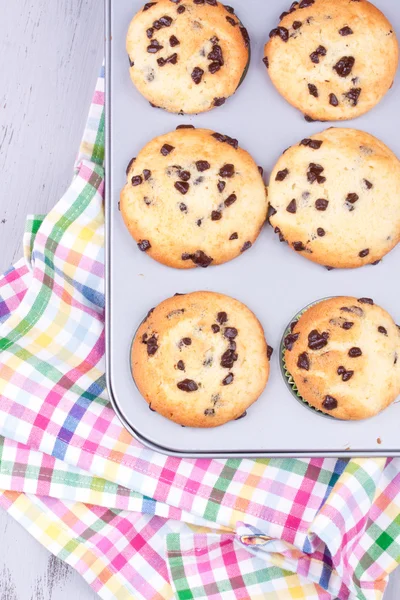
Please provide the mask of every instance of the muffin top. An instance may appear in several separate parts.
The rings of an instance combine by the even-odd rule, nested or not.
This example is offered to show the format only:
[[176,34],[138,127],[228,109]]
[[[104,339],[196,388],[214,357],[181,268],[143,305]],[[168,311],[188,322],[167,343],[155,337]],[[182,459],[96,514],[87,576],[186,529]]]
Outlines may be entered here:
[[329,267],[352,268],[377,262],[400,241],[400,163],[396,156],[380,141],[367,133],[350,129],[331,128],[303,140],[290,148],[281,156],[271,174],[269,189],[270,221],[276,232],[297,252],[310,260]]
[[131,79],[142,95],[154,105],[174,113],[200,113],[222,105],[228,97],[234,93],[245,75],[250,57],[250,42],[248,34],[231,7],[226,7],[215,0],[160,0],[147,3],[141,11],[136,14],[130,24],[127,36],[126,46],[129,57]]
[[351,119],[367,112],[380,101],[392,85],[398,65],[398,43],[391,24],[377,8],[366,0],[303,0],[299,2],[293,2],[289,11],[282,14],[279,25],[270,32],[270,39],[265,48],[265,63],[272,81],[280,93],[293,105],[313,120],[338,120]]
[[257,238],[266,219],[268,202],[265,186],[260,171],[249,154],[238,146],[238,141],[228,136],[205,129],[180,128],[175,131],[155,138],[141,150],[137,157],[128,167],[126,184],[121,193],[120,207],[125,223],[141,250],[163,264],[182,269],[215,265],[226,262],[249,250]]
[[215,427],[242,416],[246,410],[261,394],[267,382],[269,374],[269,359],[272,349],[268,349],[261,324],[250,310],[237,300],[220,294],[204,291],[171,297],[152,310],[137,331],[132,350],[132,370],[134,379],[140,391],[152,409],[169,419],[185,426],[196,427]]
[[389,314],[377,305],[369,298],[335,297],[320,302],[308,308],[300,318],[292,327],[292,332],[284,338],[286,367],[294,380],[301,396],[311,406],[338,419],[359,420],[374,416],[392,403],[400,393],[400,331]]

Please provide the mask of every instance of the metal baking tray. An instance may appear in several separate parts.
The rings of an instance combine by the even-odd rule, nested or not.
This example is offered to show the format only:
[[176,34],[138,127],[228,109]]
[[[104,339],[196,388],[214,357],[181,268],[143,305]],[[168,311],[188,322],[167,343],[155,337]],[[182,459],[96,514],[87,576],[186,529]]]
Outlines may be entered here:
[[[177,125],[188,123],[234,136],[265,170],[266,178],[284,149],[305,137],[332,125],[362,129],[378,137],[400,157],[399,114],[399,78],[382,102],[368,114],[355,120],[342,123],[309,123],[279,95],[270,82],[262,60],[264,43],[290,1],[232,0],[238,14],[248,29],[252,40],[252,60],[247,77],[237,92],[225,105],[210,112],[193,116],[179,116],[151,107],[133,86],[129,77],[125,38],[130,20],[143,4],[143,0],[106,0],[106,334],[106,365],[109,394],[114,409],[129,432],[146,446],[171,455],[193,457],[380,456],[400,456],[400,404],[394,404],[378,416],[362,422],[347,422],[326,418],[302,405],[293,396],[282,378],[279,360],[279,350],[283,332],[293,316],[305,306],[318,299],[336,295],[371,297],[400,323],[399,246],[377,266],[368,266],[355,270],[327,270],[306,260],[280,242],[270,226],[266,225],[253,249],[227,264],[206,269],[176,270],[159,264],[140,251],[126,229],[118,209],[119,193],[126,180],[125,169],[129,161],[153,137],[175,129]],[[275,350],[271,362],[271,374],[265,392],[249,410],[245,418],[214,429],[197,429],[183,428],[150,411],[134,384],[130,368],[130,346],[137,327],[150,308],[177,292],[183,293],[197,290],[210,290],[233,296],[248,305],[262,322],[268,342]],[[376,5],[384,12],[400,35],[400,7],[392,0],[375,0]]]

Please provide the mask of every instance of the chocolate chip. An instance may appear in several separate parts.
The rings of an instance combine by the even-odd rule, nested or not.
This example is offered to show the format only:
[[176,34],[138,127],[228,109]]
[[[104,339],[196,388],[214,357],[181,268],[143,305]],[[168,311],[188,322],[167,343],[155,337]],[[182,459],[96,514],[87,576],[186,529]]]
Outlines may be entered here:
[[224,178],[229,178],[233,177],[235,173],[235,169],[233,164],[226,164],[220,169],[219,174],[220,176]]
[[304,117],[305,121],[312,123],[310,122],[316,122],[317,120],[312,118],[311,116],[305,114]]
[[232,383],[234,379],[234,375],[233,373],[229,373],[224,379],[222,382],[222,385],[226,386],[232,384]]
[[293,248],[298,252],[304,251],[306,248],[304,244],[300,241],[297,241],[293,243]]
[[192,79],[196,85],[200,84],[201,81],[204,73],[204,70],[199,67],[195,67],[191,75]]
[[319,96],[318,90],[316,86],[313,84],[308,84],[309,93],[314,97],[318,98]]
[[331,93],[329,96],[329,102],[332,106],[337,107],[339,104],[339,102],[335,94]]
[[249,241],[247,241],[242,247],[240,251],[242,253],[246,251],[252,247],[252,243]]
[[298,21],[294,21],[292,25],[292,26],[294,30],[298,30],[302,25],[302,22]]
[[129,59],[129,63],[130,67],[133,67],[134,65],[134,61],[132,61],[130,57],[128,57]]
[[250,45],[250,39],[249,34],[246,28],[242,26],[241,25],[240,30],[241,33],[246,47],[249,47]]
[[224,5],[224,7],[229,13],[234,14],[234,8],[228,5]]
[[353,358],[359,357],[363,354],[362,353],[361,349],[357,347],[354,347],[349,350],[348,355]]
[[210,64],[208,68],[210,73],[213,74],[214,74],[218,71],[219,71],[221,67],[220,63],[214,62]]
[[306,146],[311,148],[312,149],[316,150],[320,148],[323,143],[323,141],[310,139],[311,138],[304,138],[300,143],[301,146]]
[[342,36],[346,36],[351,35],[354,33],[352,29],[350,27],[346,26],[339,30],[339,34]]
[[212,211],[211,216],[211,220],[213,221],[217,221],[221,219],[222,217],[222,213],[219,211]]
[[237,24],[237,23],[232,17],[228,16],[226,16],[226,20],[233,26],[236,26]]
[[177,364],[177,368],[182,371],[185,371],[185,366],[183,361],[181,359]]
[[333,70],[335,70],[340,77],[347,77],[351,72],[355,63],[355,61],[354,57],[348,56],[344,56],[333,66]]
[[174,187],[182,194],[185,195],[189,191],[189,187],[190,187],[189,183],[182,181],[178,181],[174,183]]
[[235,233],[231,234],[231,236],[229,238],[230,242],[231,241],[238,239],[238,235],[236,231]]
[[309,166],[307,174],[307,178],[309,182],[309,183],[313,184],[316,180],[318,184],[323,184],[326,180],[326,178],[320,174],[324,171],[324,168],[320,165],[314,163],[310,163]]
[[275,178],[276,181],[282,181],[286,178],[289,173],[289,171],[286,167],[285,169],[278,172]]
[[369,298],[361,298],[357,300],[359,303],[364,304],[374,305],[374,303],[373,299]]
[[321,45],[314,51],[314,52],[310,54],[310,58],[311,60],[314,64],[318,64],[320,61],[320,56],[325,56],[327,52],[326,48]]
[[220,327],[218,325],[214,324],[212,326],[212,330],[214,334],[219,333],[220,331]]
[[207,56],[208,60],[217,62],[221,67],[224,63],[223,55],[221,46],[217,44],[213,44],[212,50]]
[[147,346],[147,352],[149,356],[154,356],[156,353],[159,347],[157,343],[157,338],[153,335],[145,342]]
[[179,207],[181,211],[186,213],[187,211],[187,205],[183,203],[181,203],[180,202]]
[[173,21],[173,20],[170,16],[164,15],[159,20],[163,27],[170,27]]
[[325,266],[325,269],[329,271],[331,271],[335,269],[334,267],[329,266]]
[[322,405],[325,409],[330,411],[336,409],[338,405],[338,403],[336,399],[329,395],[326,395]]
[[154,29],[152,28],[148,28],[146,31],[147,36],[150,40],[151,39],[154,33]]
[[299,8],[302,9],[310,6],[314,4],[315,0],[302,0],[299,5]]
[[193,392],[198,390],[198,386],[195,381],[187,379],[185,379],[177,384],[177,386],[181,391],[188,392]]
[[234,350],[229,349],[222,355],[220,364],[223,368],[227,368],[229,369],[233,367],[238,358],[238,356],[234,351]]
[[359,257],[362,258],[363,258],[369,255],[369,249],[365,249],[359,252]]
[[271,346],[267,345],[267,359],[270,360],[272,356],[274,350]]
[[152,40],[149,46],[147,46],[147,52],[150,53],[156,53],[163,49],[163,46],[159,44],[159,43],[156,39]]
[[247,411],[245,411],[242,415],[236,418],[235,421],[241,420],[242,419],[246,417],[247,415]]
[[369,181],[365,179],[363,179],[363,181],[365,185],[368,190],[372,188],[373,186],[373,184]]
[[147,240],[141,240],[137,245],[142,252],[144,252],[150,249],[151,247],[151,245],[149,241]]
[[160,151],[163,156],[168,156],[175,148],[167,143],[163,145]]
[[258,170],[261,176],[263,176],[264,172],[264,169],[260,166],[258,166]]
[[289,38],[289,32],[287,28],[283,27],[279,27],[272,29],[269,35],[270,38],[277,36],[279,36],[283,42],[287,42]]
[[210,163],[204,160],[200,160],[195,163],[196,165],[196,167],[199,172],[203,172],[209,169],[210,169]]
[[378,259],[378,260],[371,263],[369,263],[373,266],[375,266],[379,264],[382,260],[383,259]]
[[191,175],[189,171],[181,170],[178,174],[181,180],[185,182],[189,181],[191,177]]
[[132,187],[133,186],[137,186],[142,184],[143,183],[143,179],[141,175],[137,175],[139,176],[133,176],[131,180]]
[[230,145],[236,149],[238,148],[238,140],[234,138],[232,138],[226,135],[222,134],[216,132],[212,134],[212,138],[213,137],[217,140],[222,143],[226,143]]
[[263,62],[268,70],[269,67],[269,61],[268,57],[264,57],[263,60]]
[[217,316],[217,320],[221,325],[225,324],[228,320],[228,317],[226,312],[219,312]]
[[207,416],[215,416],[215,410],[213,409],[207,409],[204,411],[204,415]]
[[277,213],[276,209],[271,205],[269,205],[268,209],[267,220],[268,220]]
[[378,329],[378,331],[382,334],[387,336],[387,331],[385,327],[381,326],[379,326]]
[[175,47],[176,46],[181,44],[175,35],[173,35],[169,38],[169,42],[171,47]]
[[235,194],[231,194],[224,202],[224,205],[227,207],[231,206],[237,200],[237,196]]
[[204,268],[206,268],[213,262],[213,258],[208,256],[201,250],[197,250],[196,252],[191,254],[187,253],[183,253],[181,257],[183,261],[192,260],[195,265]]
[[317,199],[315,203],[315,206],[317,210],[321,211],[325,211],[327,208],[329,204],[329,201],[325,199]]
[[154,5],[158,3],[156,2],[149,2],[145,4],[143,8],[143,12],[148,10],[149,9]]
[[[284,339],[284,344],[285,348],[289,351],[291,351],[293,348],[294,343],[298,340],[300,334],[298,333],[295,334],[291,333],[292,334],[288,334]],[[296,325],[296,324],[297,323],[293,324]]]
[[357,106],[360,94],[361,94],[361,88],[353,88],[343,95],[349,100],[349,101],[352,106]]
[[346,198],[346,201],[352,204],[353,204],[359,200],[359,196],[355,193],[349,193]]
[[324,237],[326,232],[325,231],[323,228],[318,228],[317,231],[317,235],[320,237]]
[[326,346],[328,342],[329,335],[326,331],[321,334],[316,330],[312,330],[308,336],[308,347],[313,350],[319,350]]
[[183,6],[179,6],[177,10],[178,14],[182,14],[186,10],[185,6],[181,5]]
[[182,339],[182,343],[186,346],[190,346],[192,343],[192,342],[191,338],[186,337]]
[[356,306],[351,306],[353,307],[343,307],[340,309],[341,311],[355,314],[360,317],[361,317],[364,315],[364,311],[360,308]]
[[305,352],[301,354],[300,354],[298,358],[297,365],[299,368],[304,370],[309,371],[310,365],[308,354]]
[[195,129],[195,127],[193,125],[189,124],[188,125],[182,124],[183,125],[178,125],[176,128],[176,130],[183,129]]
[[222,106],[226,102],[226,98],[220,97],[222,98],[214,98],[213,105],[216,107]]
[[219,192],[222,193],[225,188],[226,184],[226,182],[220,181],[219,181],[217,185]]
[[343,323],[342,327],[344,330],[348,330],[352,328],[354,324],[353,322],[349,322],[347,321]]
[[126,170],[126,174],[128,175],[130,170],[132,166],[136,160],[136,157],[135,157],[131,159],[127,166]]
[[286,209],[287,212],[294,214],[297,212],[297,204],[295,199],[293,199],[288,205]]
[[238,330],[236,328],[232,327],[226,327],[224,330],[224,336],[229,339],[232,340],[236,338],[238,334]]
[[151,404],[149,404],[149,407],[150,411],[155,412],[156,412],[156,410],[152,408]]
[[284,11],[284,13],[283,11],[279,17],[280,22],[284,17],[290,14],[288,11]]
[[165,59],[161,58],[157,59],[157,62],[160,67],[166,66],[164,65],[168,63],[172,64],[176,64],[178,59],[178,55],[175,53],[169,57]]

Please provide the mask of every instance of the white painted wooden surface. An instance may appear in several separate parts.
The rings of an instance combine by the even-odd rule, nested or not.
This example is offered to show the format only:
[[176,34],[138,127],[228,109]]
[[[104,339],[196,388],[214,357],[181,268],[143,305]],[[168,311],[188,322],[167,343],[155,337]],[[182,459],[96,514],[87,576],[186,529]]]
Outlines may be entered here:
[[[21,241],[26,213],[46,213],[57,200],[69,184],[73,165],[99,67],[103,57],[103,0],[0,0],[0,262],[0,272],[21,255]],[[0,600],[80,600],[93,600],[97,597],[74,571],[54,558],[5,513],[0,512]],[[393,578],[384,600],[400,600],[400,571]]]

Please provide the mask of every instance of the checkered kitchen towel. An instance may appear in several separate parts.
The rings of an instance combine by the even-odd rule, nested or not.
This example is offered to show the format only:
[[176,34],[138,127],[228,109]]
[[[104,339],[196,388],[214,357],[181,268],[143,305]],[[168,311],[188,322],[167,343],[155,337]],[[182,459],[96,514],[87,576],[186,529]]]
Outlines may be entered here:
[[400,560],[400,460],[370,459],[345,461],[333,459],[286,460],[191,460],[166,457],[144,448],[125,431],[108,404],[104,373],[104,265],[103,238],[104,74],[99,78],[72,185],[48,216],[29,218],[24,243],[25,257],[0,278],[0,504],[49,550],[78,570],[102,598],[122,600],[191,599],[225,600],[244,599],[381,599],[389,574]]

